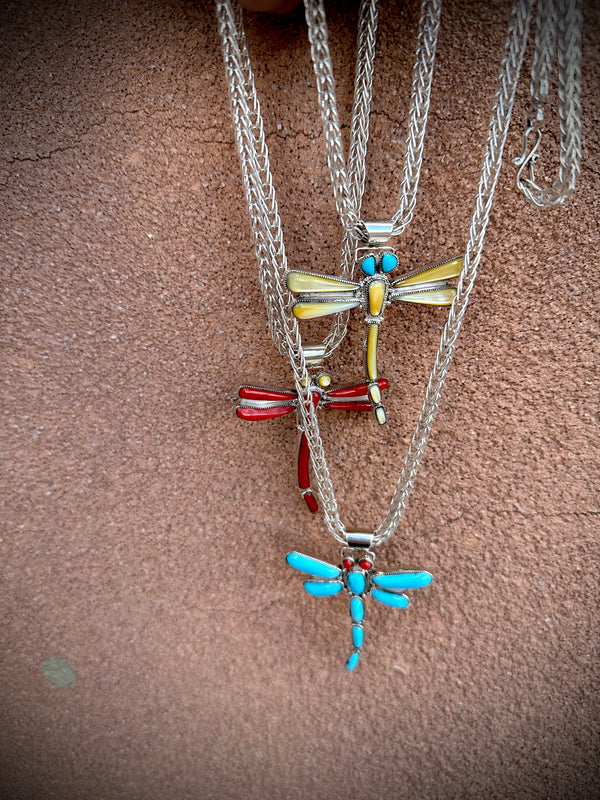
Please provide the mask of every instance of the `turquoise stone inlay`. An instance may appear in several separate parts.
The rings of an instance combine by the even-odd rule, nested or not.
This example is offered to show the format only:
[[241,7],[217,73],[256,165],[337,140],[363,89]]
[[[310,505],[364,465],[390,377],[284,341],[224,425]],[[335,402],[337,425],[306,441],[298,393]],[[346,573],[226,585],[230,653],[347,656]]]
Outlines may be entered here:
[[361,269],[366,275],[373,276],[375,272],[375,259],[373,256],[369,256],[365,258],[361,265]]
[[332,582],[306,581],[303,585],[306,591],[313,596],[330,596],[339,593],[342,589],[344,585],[340,582]]
[[305,572],[314,576],[331,579],[338,578],[341,574],[340,569],[330,564],[294,551],[287,554],[286,559],[287,563],[292,567],[300,571]]
[[362,647],[364,639],[364,633],[363,628],[359,625],[352,625],[352,640],[354,645],[357,649]]
[[352,597],[350,604],[350,613],[351,617],[354,622],[362,622],[364,615],[364,605],[362,601],[359,597]]
[[347,583],[349,588],[351,592],[358,595],[363,593],[366,587],[365,576],[360,572],[350,572],[347,576]]
[[[390,573],[375,572],[373,565],[373,554],[361,548],[358,555],[354,552],[351,556],[342,550],[342,564],[347,565],[339,567],[316,558],[293,551],[287,554],[286,561],[293,568],[304,573],[303,587],[311,596],[324,597],[336,595],[345,591],[349,596],[349,608],[351,620],[352,651],[345,664],[347,670],[354,671],[358,665],[364,641],[363,621],[365,614],[365,599],[370,593],[376,602],[395,608],[406,608],[409,604],[409,597],[402,592],[424,587],[432,582],[433,576],[427,571],[406,571]],[[377,271],[381,273],[383,258],[378,255],[377,259],[371,258]],[[349,549],[354,544],[359,545],[349,539]],[[397,260],[393,255],[394,266]],[[387,265],[392,263],[388,258]]]
[[382,258],[381,266],[384,273],[392,271],[398,264],[398,260],[396,256],[391,253],[385,253]]
[[374,584],[385,589],[396,590],[400,590],[416,588],[421,588],[431,583],[433,577],[429,572],[423,571],[419,572],[391,573],[373,576],[372,580]]
[[373,598],[383,604],[398,608],[403,608],[409,605],[409,601],[407,597],[400,594],[396,594],[380,589],[373,589],[371,593]]
[[359,653],[354,651],[347,660],[345,666],[349,671],[353,671],[356,667],[358,663],[359,659]]

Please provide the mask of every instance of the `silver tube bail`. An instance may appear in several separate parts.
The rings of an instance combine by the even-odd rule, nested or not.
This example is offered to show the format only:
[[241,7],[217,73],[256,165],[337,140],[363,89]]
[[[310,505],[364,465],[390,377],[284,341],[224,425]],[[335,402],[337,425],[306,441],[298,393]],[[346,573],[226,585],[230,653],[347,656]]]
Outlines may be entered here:
[[369,235],[368,246],[378,246],[385,245],[393,235],[393,223],[390,221],[370,221],[364,223]]
[[304,356],[307,366],[312,367],[317,367],[321,365],[325,357],[326,350],[326,346],[323,342],[319,344],[315,344],[305,345],[303,348]]
[[358,531],[346,531],[346,541],[348,546],[354,548],[361,548],[368,549],[372,546],[374,535],[369,533]]

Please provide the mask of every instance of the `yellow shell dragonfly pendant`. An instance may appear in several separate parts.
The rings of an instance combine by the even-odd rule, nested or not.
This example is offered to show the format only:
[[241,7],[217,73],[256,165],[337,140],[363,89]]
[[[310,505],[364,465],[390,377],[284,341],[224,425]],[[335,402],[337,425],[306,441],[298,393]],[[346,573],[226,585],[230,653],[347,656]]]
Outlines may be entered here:
[[378,334],[385,306],[394,301],[439,306],[451,306],[457,290],[447,284],[446,280],[458,277],[463,265],[463,257],[458,257],[430,267],[412,272],[397,280],[391,281],[387,275],[398,265],[398,258],[391,252],[368,255],[360,264],[365,277],[359,282],[334,277],[299,271],[288,271],[286,278],[287,288],[298,296],[293,306],[293,313],[299,319],[311,319],[345,311],[358,306],[362,307],[369,327],[366,342],[366,373],[369,396],[378,424],[383,425],[388,421],[378,384],[377,353]]

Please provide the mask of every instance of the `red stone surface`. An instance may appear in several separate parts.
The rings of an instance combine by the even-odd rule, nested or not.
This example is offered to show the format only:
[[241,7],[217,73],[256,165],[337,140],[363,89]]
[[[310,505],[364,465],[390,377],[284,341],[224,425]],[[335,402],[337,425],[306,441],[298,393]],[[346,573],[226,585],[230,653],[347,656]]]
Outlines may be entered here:
[[[583,158],[578,192],[565,206],[543,213],[527,205],[513,185],[528,101],[526,73],[520,88],[478,277],[423,465],[398,534],[376,552],[378,569],[425,569],[435,577],[402,611],[366,601],[366,642],[355,674],[343,669],[350,647],[350,626],[345,598],[310,598],[284,556],[295,549],[338,564],[340,546],[298,495],[294,461],[298,438],[293,415],[275,425],[246,425],[233,414],[239,385],[290,386],[291,372],[269,338],[239,171],[213,6],[189,0],[103,0],[96,2],[17,0],[0,7],[2,135],[0,142],[2,309],[0,372],[2,575],[0,796],[13,800],[249,800],[560,799],[598,797],[599,682],[598,497],[599,212],[600,24],[597,2],[584,3]],[[466,240],[508,12],[507,1],[447,0],[444,9],[416,217],[397,246],[401,269],[416,269],[462,252]],[[284,17],[250,16],[247,27],[291,268],[336,274],[340,241],[300,7]],[[350,530],[372,530],[384,516],[412,434],[447,310],[389,307],[379,348],[391,388],[385,393],[389,424],[379,428],[369,414],[318,416],[342,518]],[[400,184],[418,5],[382,3],[365,196],[366,215],[377,220],[393,211]],[[357,3],[327,2],[342,125],[348,143]],[[327,365],[336,386],[362,380],[364,321],[352,312],[348,337]],[[50,657],[68,660],[77,679],[64,690],[50,683],[42,666]],[[558,134],[554,106],[541,163],[552,167]],[[308,335],[313,342],[329,323],[313,322]],[[370,700],[351,716],[358,695]]]
[[327,402],[323,403],[323,408],[333,409],[339,411],[372,411],[372,406],[370,401],[337,401],[329,403]]
[[300,489],[304,490],[310,487],[309,467],[310,453],[307,439],[305,434],[302,433],[298,453],[298,484]]
[[317,513],[319,508],[318,503],[312,492],[305,492],[303,496],[309,510],[313,513]]
[[[355,397],[366,396],[368,391],[366,382],[333,390],[328,392],[329,396],[334,397]],[[378,379],[376,382],[381,390],[388,388],[389,382],[385,379]]]
[[295,406],[280,406],[269,408],[256,408],[240,406],[236,410],[237,416],[241,419],[249,421],[272,419],[277,417],[286,415],[295,410]]
[[279,401],[288,402],[296,397],[296,393],[289,391],[281,391],[263,388],[259,388],[251,386],[242,386],[238,393],[240,398],[249,400],[272,401]]

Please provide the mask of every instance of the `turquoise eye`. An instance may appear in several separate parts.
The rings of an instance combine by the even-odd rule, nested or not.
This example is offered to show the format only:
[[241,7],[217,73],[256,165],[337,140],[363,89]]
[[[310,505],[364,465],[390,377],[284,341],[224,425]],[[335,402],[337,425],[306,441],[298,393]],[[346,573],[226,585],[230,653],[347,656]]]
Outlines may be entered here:
[[384,273],[392,271],[398,264],[398,260],[396,256],[391,253],[385,253],[382,258],[381,266]]
[[364,259],[361,265],[361,269],[366,275],[373,276],[375,272],[375,258],[371,255]]

